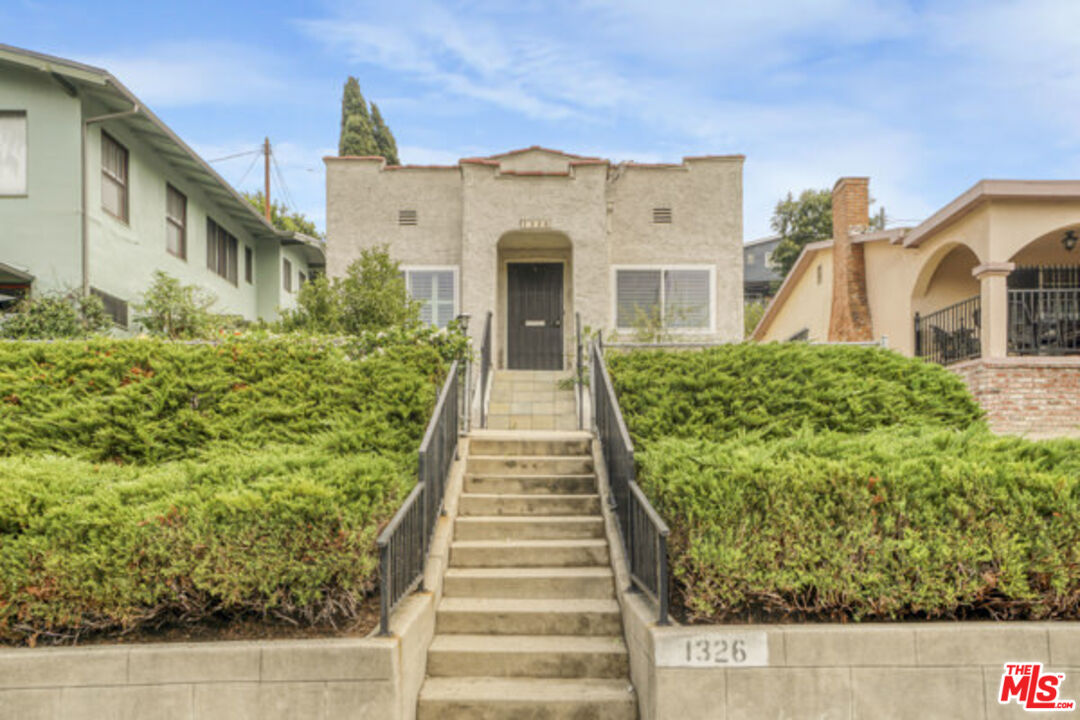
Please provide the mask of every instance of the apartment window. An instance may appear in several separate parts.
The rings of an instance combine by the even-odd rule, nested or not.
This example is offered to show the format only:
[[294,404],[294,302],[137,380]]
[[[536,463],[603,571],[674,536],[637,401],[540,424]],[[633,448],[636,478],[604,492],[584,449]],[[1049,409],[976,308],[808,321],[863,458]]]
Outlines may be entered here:
[[293,291],[292,274],[292,263],[287,259],[283,259],[282,273],[284,290],[291,293]]
[[446,326],[456,317],[456,268],[406,268],[404,272],[407,288],[412,298],[420,302],[420,315],[422,321],[441,328]]
[[245,269],[244,268],[245,280],[248,284],[253,284],[253,252],[251,248],[245,245],[244,251]]
[[0,196],[21,196],[28,194],[28,139],[27,116],[25,111],[0,111]]
[[308,279],[304,272],[298,272],[298,289],[302,289],[306,283]]
[[101,299],[106,312],[113,320],[115,324],[123,328],[127,328],[129,323],[128,310],[128,303],[123,300],[96,288],[91,287],[91,294]]
[[663,327],[686,330],[709,330],[712,322],[713,273],[710,267],[662,267],[658,268],[626,268],[616,269],[616,327],[623,329],[634,328],[640,321],[659,320]]
[[167,248],[168,252],[182,259],[186,259],[186,207],[187,201],[186,196],[170,185],[166,185],[167,196],[166,209],[167,231]]
[[418,214],[416,209],[403,209],[399,211],[399,225],[406,226],[414,226],[418,224]]
[[207,222],[207,268],[233,284],[237,285],[237,268],[238,242],[236,238],[208,217]]
[[104,210],[125,223],[129,221],[129,175],[128,152],[125,147],[103,131],[101,135],[102,165],[102,180],[101,184],[102,206]]
[[658,224],[672,224],[672,209],[669,207],[657,207],[653,209],[653,223]]

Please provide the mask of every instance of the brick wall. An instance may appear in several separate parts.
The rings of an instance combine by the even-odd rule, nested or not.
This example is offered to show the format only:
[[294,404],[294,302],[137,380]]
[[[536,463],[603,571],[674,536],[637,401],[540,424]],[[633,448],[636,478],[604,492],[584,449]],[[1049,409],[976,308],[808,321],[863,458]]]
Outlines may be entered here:
[[829,341],[868,341],[872,339],[872,325],[866,283],[866,269],[863,244],[852,243],[852,234],[866,231],[869,223],[869,204],[868,177],[846,177],[837,181],[832,194],[833,248],[833,289],[830,318]]
[[951,366],[965,381],[978,402],[987,413],[987,418],[993,430],[1000,433],[1027,433],[1037,436],[1062,435],[1080,436],[1080,357],[1012,357],[996,359],[978,359]]

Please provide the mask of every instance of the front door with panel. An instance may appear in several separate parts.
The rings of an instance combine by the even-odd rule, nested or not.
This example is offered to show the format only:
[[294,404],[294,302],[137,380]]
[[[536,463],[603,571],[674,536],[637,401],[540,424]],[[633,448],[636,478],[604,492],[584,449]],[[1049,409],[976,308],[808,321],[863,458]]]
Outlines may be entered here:
[[508,336],[507,361],[509,369],[546,370],[560,370],[563,366],[563,265],[559,263],[509,263],[507,267],[508,309]]

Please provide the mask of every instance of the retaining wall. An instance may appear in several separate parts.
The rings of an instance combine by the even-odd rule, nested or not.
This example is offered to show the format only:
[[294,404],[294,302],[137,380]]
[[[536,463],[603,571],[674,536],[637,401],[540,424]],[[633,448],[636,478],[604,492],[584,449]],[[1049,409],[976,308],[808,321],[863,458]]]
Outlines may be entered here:
[[977,359],[956,364],[949,367],[964,379],[976,400],[986,412],[989,423],[994,432],[1016,434],[1021,433],[1039,437],[1062,435],[1080,436],[1080,357],[1009,357],[992,359]]

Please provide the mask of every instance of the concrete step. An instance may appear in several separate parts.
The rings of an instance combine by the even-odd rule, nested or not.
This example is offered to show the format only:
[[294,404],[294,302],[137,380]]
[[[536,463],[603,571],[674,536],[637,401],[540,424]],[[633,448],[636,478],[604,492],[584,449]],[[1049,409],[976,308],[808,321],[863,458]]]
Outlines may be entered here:
[[608,542],[604,539],[576,539],[572,540],[489,540],[455,541],[451,544],[450,567],[558,567],[609,566]]
[[636,698],[629,680],[505,678],[478,677],[458,678],[429,678],[421,688],[416,720],[571,720],[633,720],[637,717]]
[[585,475],[565,475],[469,476],[465,477],[464,492],[490,494],[504,493],[511,494],[591,494],[597,492],[596,477],[590,473]]
[[458,511],[459,516],[511,516],[596,515],[600,513],[600,496],[596,494],[574,495],[505,494],[463,493],[460,497]]
[[570,433],[564,433],[562,437],[556,434],[534,437],[507,436],[501,437],[480,436],[471,438],[470,451],[471,455],[490,456],[583,456],[591,452],[591,443],[588,437],[564,437]]
[[614,596],[614,581],[611,567],[590,567],[570,568],[550,567],[528,568],[452,568],[446,570],[444,578],[444,596],[449,597],[527,598],[610,598]]
[[465,598],[443,597],[437,610],[436,634],[542,635],[617,636],[622,632],[620,608],[615,599],[531,599],[509,598]]
[[604,537],[604,528],[602,516],[578,515],[576,516],[548,516],[458,517],[455,522],[455,538],[459,540],[527,539],[555,539],[600,538]]
[[532,456],[480,455],[470,452],[466,466],[466,474],[473,475],[574,475],[592,474],[594,470],[592,457],[585,455],[549,456],[540,455]]
[[428,677],[456,677],[478,675],[489,677],[574,678],[615,678],[628,676],[628,656],[624,641],[618,636],[588,636],[584,637],[547,635],[526,636],[508,635],[436,635],[429,647],[427,669]]

